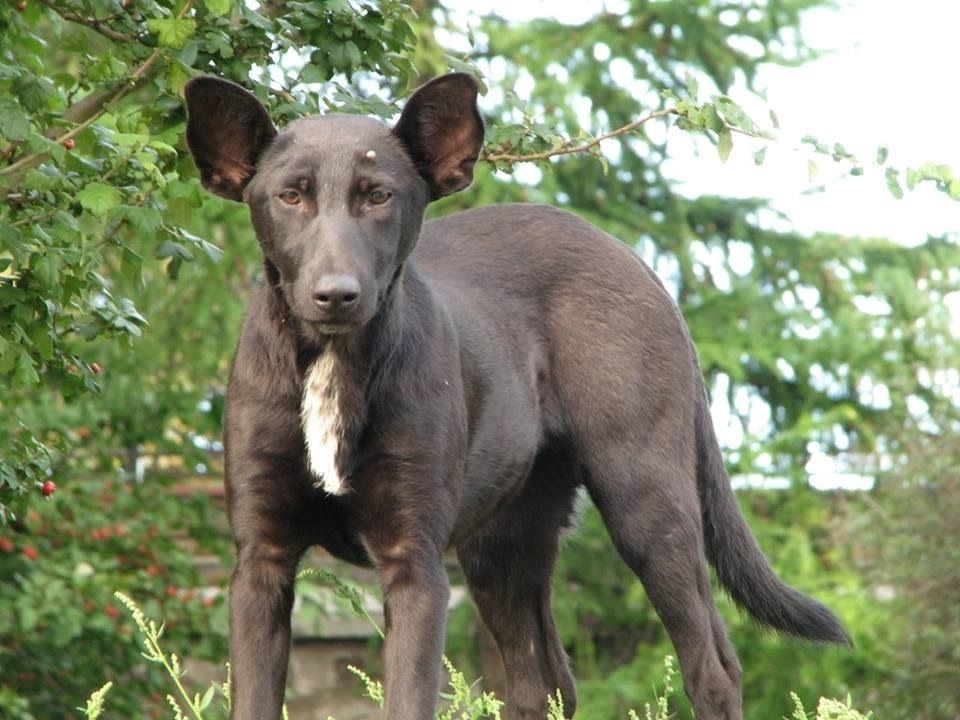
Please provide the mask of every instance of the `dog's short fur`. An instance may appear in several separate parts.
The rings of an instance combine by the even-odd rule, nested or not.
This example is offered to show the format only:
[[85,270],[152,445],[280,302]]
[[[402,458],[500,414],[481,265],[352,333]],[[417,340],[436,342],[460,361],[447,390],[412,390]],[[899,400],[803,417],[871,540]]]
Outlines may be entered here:
[[506,719],[543,719],[547,695],[559,689],[569,714],[575,707],[574,683],[550,613],[551,577],[561,530],[569,523],[577,487],[584,486],[598,507],[621,556],[637,574],[671,635],[698,720],[740,719],[740,667],[711,597],[707,559],[732,597],[759,621],[784,632],[821,641],[848,642],[846,632],[828,609],[785,585],[765,562],[736,505],[719,451],[694,350],[676,306],[651,270],[621,243],[570,214],[549,207],[514,205],[476,210],[422,224],[427,203],[469,185],[484,136],[472,78],[456,73],[433,80],[413,95],[393,130],[375,120],[342,115],[302,119],[278,134],[260,103],[243,88],[214,78],[199,78],[187,85],[188,142],[207,189],[248,204],[264,257],[266,282],[251,299],[230,379],[226,416],[227,492],[238,559],[230,588],[233,719],[278,719],[286,677],[295,568],[306,547],[316,544],[351,562],[372,564],[379,574],[385,604],[386,717],[390,720],[429,720],[437,702],[448,586],[441,555],[454,546],[482,617],[499,645],[507,672]]

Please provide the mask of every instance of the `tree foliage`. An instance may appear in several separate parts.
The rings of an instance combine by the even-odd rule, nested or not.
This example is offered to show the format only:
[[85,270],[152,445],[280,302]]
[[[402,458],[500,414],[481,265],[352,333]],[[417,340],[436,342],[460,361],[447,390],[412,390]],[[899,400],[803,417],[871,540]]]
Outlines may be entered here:
[[867,576],[877,589],[877,600],[890,606],[890,613],[900,619],[888,627],[888,641],[878,651],[888,672],[888,682],[876,686],[876,707],[887,716],[903,716],[925,720],[957,716],[960,711],[960,651],[955,640],[960,632],[960,525],[956,521],[960,508],[960,444],[955,433],[952,438],[914,438],[902,448],[908,460],[885,475],[881,487],[868,511],[855,517],[851,530],[858,534],[862,548],[861,561]]
[[[268,101],[279,122],[319,109],[316,100],[297,90],[306,84],[364,72],[387,76],[402,88],[411,82],[412,12],[400,2],[266,5],[256,8],[229,0],[172,2],[50,2],[6,4],[0,11],[0,98],[0,369],[9,388],[1,403],[17,410],[0,420],[0,439],[13,451],[0,458],[0,510],[46,477],[76,438],[51,413],[36,409],[38,395],[66,415],[91,404],[85,393],[99,391],[104,354],[125,346],[113,386],[131,406],[110,408],[109,434],[126,431],[122,446],[162,438],[177,409],[149,407],[178,399],[166,386],[156,394],[129,386],[152,375],[124,372],[146,357],[176,362],[175,352],[138,353],[131,343],[143,336],[151,315],[142,311],[149,296],[167,304],[178,284],[156,288],[160,266],[176,282],[185,262],[220,260],[221,247],[193,232],[236,210],[205,206],[206,197],[181,151],[184,117],[180,93],[190,76],[212,71],[246,85]],[[157,370],[164,382],[202,384],[222,369],[222,353],[217,349],[171,367]],[[217,308],[226,292],[190,297],[203,289],[192,282],[179,299],[184,314],[192,307]],[[345,88],[331,95],[331,104],[363,107],[363,99]],[[215,337],[224,326],[211,316],[203,334]],[[232,241],[231,229],[243,222],[223,223],[220,240]],[[181,342],[163,337],[172,350]],[[214,362],[204,371],[190,365]],[[287,19],[287,12],[296,12],[297,24]]]

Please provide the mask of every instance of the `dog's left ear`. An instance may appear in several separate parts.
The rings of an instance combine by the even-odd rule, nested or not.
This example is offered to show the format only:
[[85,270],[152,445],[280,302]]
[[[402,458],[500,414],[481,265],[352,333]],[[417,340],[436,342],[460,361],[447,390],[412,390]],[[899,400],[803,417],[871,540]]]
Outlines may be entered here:
[[468,74],[452,73],[432,80],[416,91],[408,101],[395,128],[394,132],[405,144],[418,170],[427,182],[433,199],[448,195],[467,187],[472,182],[474,167],[482,147],[484,130],[482,121],[476,107],[478,88],[476,80]]
[[200,77],[190,81],[184,89],[188,113],[187,142],[200,173],[203,186],[210,191],[223,197],[238,201],[242,199],[243,190],[254,174],[258,158],[277,133],[265,108],[254,95],[234,83],[214,77]]

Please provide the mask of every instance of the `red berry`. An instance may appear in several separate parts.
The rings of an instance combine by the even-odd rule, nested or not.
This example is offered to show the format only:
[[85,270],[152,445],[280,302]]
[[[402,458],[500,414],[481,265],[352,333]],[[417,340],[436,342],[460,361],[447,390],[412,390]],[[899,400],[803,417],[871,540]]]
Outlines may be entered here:
[[16,5],[17,10],[21,12],[22,12],[26,9],[27,5],[27,4],[24,0],[20,0]]
[[14,544],[12,540],[6,537],[0,537],[0,550],[6,552],[11,552],[14,548]]
[[56,484],[50,480],[45,480],[42,485],[42,493],[45,497],[49,497],[53,495],[56,490]]
[[91,373],[96,375],[102,373],[102,368],[97,362],[93,362],[89,366]]
[[170,584],[166,589],[166,595],[171,598],[176,596],[178,591],[176,587]]
[[77,374],[78,370],[78,367],[74,364],[70,363],[67,368],[67,372],[70,374]]
[[105,605],[104,610],[105,614],[111,618],[117,618],[120,613],[116,607],[112,605]]
[[23,550],[23,554],[28,560],[32,561],[37,559],[39,555],[38,551],[32,546],[27,545]]
[[63,146],[68,150],[72,150],[76,144],[74,138],[69,138],[63,141]]

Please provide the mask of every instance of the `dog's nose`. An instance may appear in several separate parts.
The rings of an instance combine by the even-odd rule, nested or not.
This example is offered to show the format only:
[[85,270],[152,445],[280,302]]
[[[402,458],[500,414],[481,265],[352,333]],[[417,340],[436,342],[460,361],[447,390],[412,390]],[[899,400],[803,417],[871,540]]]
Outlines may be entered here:
[[313,300],[319,308],[330,311],[349,308],[356,304],[360,295],[360,284],[356,277],[349,275],[325,275],[320,278],[315,285],[313,293]]

